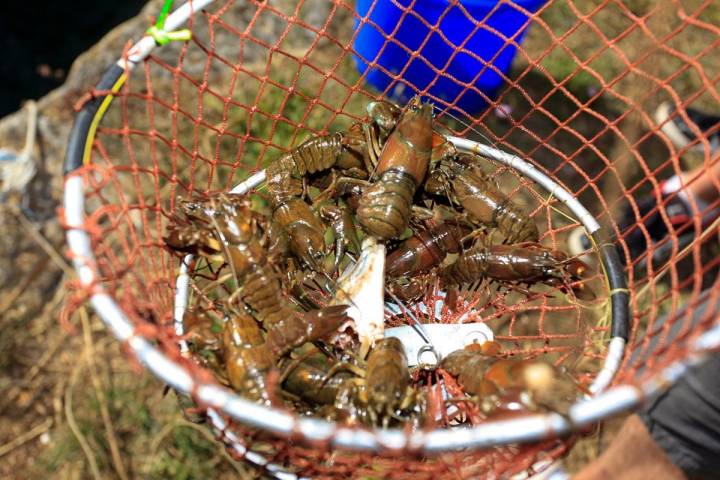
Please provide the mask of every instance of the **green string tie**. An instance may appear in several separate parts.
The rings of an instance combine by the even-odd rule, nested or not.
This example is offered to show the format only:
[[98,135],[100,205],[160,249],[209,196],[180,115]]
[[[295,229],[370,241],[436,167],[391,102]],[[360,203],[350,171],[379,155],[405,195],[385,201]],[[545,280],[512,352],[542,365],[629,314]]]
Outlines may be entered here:
[[162,46],[173,41],[189,41],[192,37],[192,33],[189,29],[185,29],[173,31],[166,31],[156,26],[153,26],[148,29],[146,33],[152,37],[158,45]]
[[145,32],[154,39],[157,45],[161,46],[174,41],[189,41],[192,37],[192,32],[188,29],[184,29],[172,31],[165,31],[165,23],[173,4],[173,0],[166,0],[159,15],[155,25],[151,27]]

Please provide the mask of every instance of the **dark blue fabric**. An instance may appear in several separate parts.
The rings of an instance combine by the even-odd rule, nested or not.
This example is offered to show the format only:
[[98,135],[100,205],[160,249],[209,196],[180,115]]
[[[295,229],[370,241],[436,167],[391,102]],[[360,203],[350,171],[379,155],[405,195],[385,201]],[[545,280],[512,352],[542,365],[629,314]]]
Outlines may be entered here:
[[715,354],[704,363],[691,369],[686,375],[666,392],[654,400],[640,415],[652,437],[674,463],[692,478],[720,478],[720,354]]

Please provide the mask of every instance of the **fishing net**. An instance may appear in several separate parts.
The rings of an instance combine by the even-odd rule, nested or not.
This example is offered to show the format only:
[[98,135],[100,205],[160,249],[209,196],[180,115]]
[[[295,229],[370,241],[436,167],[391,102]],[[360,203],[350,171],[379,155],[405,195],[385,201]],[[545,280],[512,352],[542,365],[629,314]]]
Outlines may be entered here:
[[[472,20],[466,8],[451,1],[433,25],[402,2],[390,2],[403,16],[421,23],[429,34],[422,40],[439,39],[456,55],[467,55],[484,65],[472,79],[458,79],[433,60],[405,47],[409,62],[423,62],[434,76],[422,91],[403,78],[406,68],[388,70],[374,58],[364,58],[353,45],[359,26],[370,25],[382,32],[368,14],[359,15],[352,4],[314,0],[265,2],[197,1],[181,6],[152,36],[118,54],[120,59],[82,101],[67,155],[64,218],[71,255],[79,277],[69,307],[88,300],[132,356],[179,391],[187,393],[234,455],[275,476],[468,477],[533,473],[568,451],[577,435],[611,414],[632,408],[718,345],[715,308],[702,309],[703,290],[717,286],[717,224],[706,222],[695,204],[692,218],[679,228],[672,227],[665,207],[675,196],[661,196],[660,181],[691,167],[710,169],[717,160],[705,139],[679,149],[663,133],[652,113],[663,100],[680,107],[700,103],[717,110],[719,26],[708,21],[720,14],[711,0],[662,4],[608,0],[601,2],[552,1],[533,13],[521,5],[501,2],[486,15],[485,20],[501,7],[521,13],[531,25],[523,44],[521,32],[509,35],[473,18],[473,32],[485,31],[518,50],[510,74],[443,34],[442,19],[453,8]],[[435,120],[459,139],[486,146],[487,173],[527,210],[541,230],[541,244],[566,251],[569,234],[582,226],[594,242],[581,257],[594,267],[586,282],[594,297],[581,300],[549,286],[532,295],[484,282],[467,292],[469,303],[459,311],[442,310],[438,317],[418,308],[415,313],[428,322],[484,322],[514,358],[542,358],[570,372],[578,384],[578,402],[586,392],[596,394],[563,417],[553,412],[485,423],[465,407],[474,429],[452,429],[442,421],[416,432],[347,428],[244,402],[217,384],[212,374],[182,352],[183,337],[177,323],[189,301],[209,304],[222,271],[205,272],[188,281],[195,267],[164,247],[163,234],[180,198],[226,192],[249,179],[252,190],[264,195],[256,174],[281,154],[314,134],[340,131],[365,118],[369,100],[422,93],[436,106]],[[642,221],[658,212],[670,233],[661,242],[654,242]],[[631,257],[626,238],[639,228],[649,245],[642,255]],[[485,71],[493,71],[502,81],[493,96],[474,85]],[[470,91],[488,105],[479,113],[466,111],[458,99]],[[365,83],[373,68],[390,78],[384,91],[374,90]],[[439,80],[461,86],[454,98],[430,93]],[[636,224],[620,230],[616,218],[629,207]],[[657,209],[640,213],[638,198],[655,197]],[[158,43],[188,37],[171,31],[186,24],[193,37],[155,48]],[[404,48],[388,31],[383,40],[396,48]],[[406,315],[388,318],[389,325],[408,323]],[[428,294],[427,306],[442,300],[438,294]],[[371,67],[361,75],[356,68],[358,60]],[[616,246],[624,268],[611,253]]]

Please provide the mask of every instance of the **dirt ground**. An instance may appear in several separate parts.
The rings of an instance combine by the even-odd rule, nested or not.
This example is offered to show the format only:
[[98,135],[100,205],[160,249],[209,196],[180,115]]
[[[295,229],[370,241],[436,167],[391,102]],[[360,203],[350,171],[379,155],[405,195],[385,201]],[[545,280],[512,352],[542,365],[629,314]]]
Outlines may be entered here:
[[[67,260],[63,231],[55,216],[62,197],[62,163],[64,144],[73,114],[72,105],[97,79],[101,70],[116,57],[128,39],[138,37],[161,2],[154,2],[136,19],[116,30],[73,68],[64,87],[40,102],[41,117],[37,150],[38,174],[24,193],[7,196],[0,205],[0,329],[0,474],[4,478],[237,478],[253,477],[249,469],[230,458],[207,430],[183,419],[174,394],[166,392],[164,386],[127,357],[86,305],[61,325],[59,316],[74,275]],[[601,135],[593,145],[614,163],[625,186],[639,183],[644,174],[628,153],[626,139],[640,138],[646,131],[646,121],[637,115],[621,116],[630,101],[650,113],[661,100],[669,99],[664,92],[649,98],[641,80],[646,72],[658,78],[668,78],[682,60],[659,49],[643,57],[650,47],[649,40],[631,35],[615,42],[617,49],[600,54],[589,62],[597,76],[580,69],[568,52],[573,52],[581,61],[597,50],[598,39],[587,24],[563,39],[568,51],[556,48],[546,55],[550,42],[547,29],[536,24],[529,32],[513,70],[520,84],[502,97],[516,119],[523,119],[521,128],[491,112],[484,119],[486,126],[507,143],[519,146],[568,185],[584,185],[583,175],[598,175],[601,163],[594,150],[585,148],[575,170],[560,162],[558,152],[570,154],[584,147],[572,130],[592,139],[605,125],[590,113],[573,116],[577,109],[556,87],[558,81],[605,118],[616,119],[619,136]],[[557,35],[569,30],[580,14],[592,12],[596,1],[554,2],[540,18]],[[608,421],[602,433],[579,441],[565,463],[574,472],[596,456],[618,424]],[[611,39],[627,28],[631,15],[613,2],[591,16]],[[21,112],[0,121],[0,141],[3,147],[21,148],[25,115]],[[714,40],[707,31],[695,29],[673,39],[674,48],[692,52]],[[653,168],[662,166],[668,155],[667,147],[652,135],[638,146]],[[671,80],[679,96],[696,93],[702,80],[691,70]],[[670,28],[677,12],[670,5],[646,24],[657,35]],[[536,138],[548,138],[555,128],[527,99],[542,99],[542,108],[569,123],[548,141],[540,143]],[[640,17],[652,8],[653,1],[624,1],[631,14]],[[704,8],[704,20],[720,25],[720,6]],[[700,59],[706,71],[720,74],[720,57]],[[603,176],[603,192],[618,192],[624,185]],[[582,202],[591,206],[597,200],[589,189],[579,194]],[[633,72],[612,83],[630,62],[635,66]],[[541,58],[541,68],[525,72],[530,62]],[[699,159],[688,155],[685,166],[694,166]],[[704,94],[697,102],[711,102]],[[649,185],[643,185],[638,192],[648,191]],[[669,174],[660,169],[658,177]]]

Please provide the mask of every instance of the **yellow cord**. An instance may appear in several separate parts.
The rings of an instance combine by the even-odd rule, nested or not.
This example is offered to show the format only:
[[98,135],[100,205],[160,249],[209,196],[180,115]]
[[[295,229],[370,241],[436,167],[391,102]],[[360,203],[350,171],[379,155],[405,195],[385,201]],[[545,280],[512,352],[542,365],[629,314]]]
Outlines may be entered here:
[[609,291],[609,295],[611,296],[615,294],[619,294],[622,293],[629,295],[630,295],[629,289],[625,288],[616,288]]
[[125,82],[127,78],[127,73],[124,71],[109,91],[111,92],[105,97],[92,120],[86,140],[83,155],[83,165],[89,165],[90,161],[92,145],[95,137],[96,130],[107,109],[115,97],[115,94],[118,92]]

